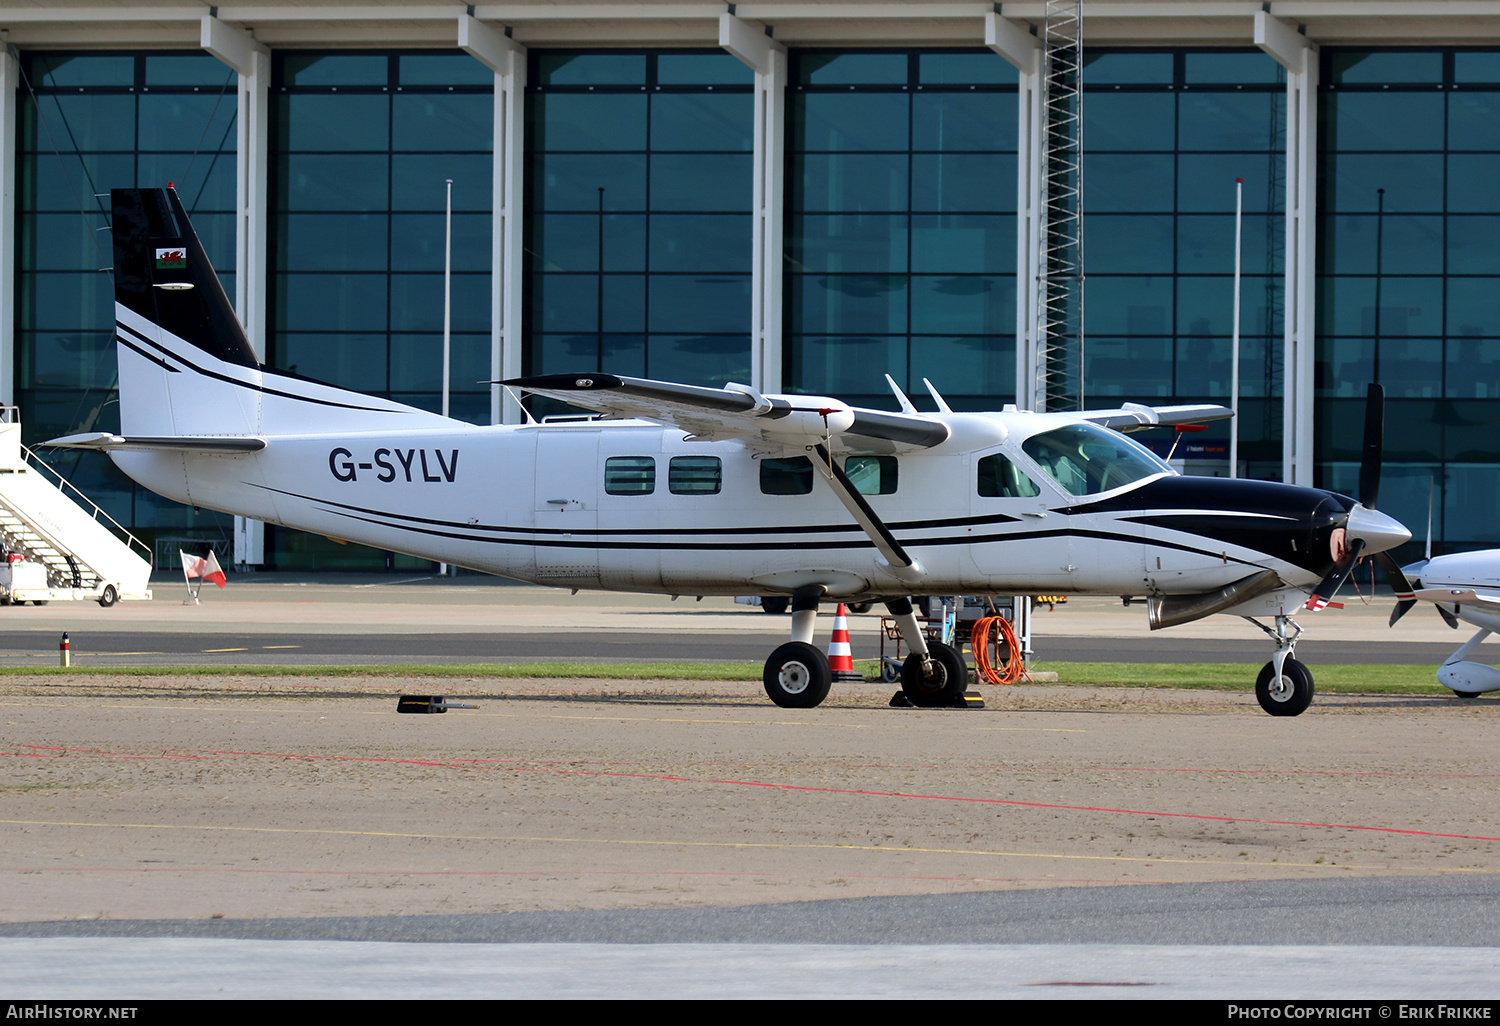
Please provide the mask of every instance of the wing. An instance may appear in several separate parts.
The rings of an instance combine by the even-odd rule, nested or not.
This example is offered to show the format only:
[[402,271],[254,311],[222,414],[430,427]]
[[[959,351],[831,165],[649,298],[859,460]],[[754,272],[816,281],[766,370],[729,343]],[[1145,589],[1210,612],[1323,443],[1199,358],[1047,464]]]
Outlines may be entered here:
[[1211,404],[1185,405],[1154,407],[1133,403],[1124,403],[1120,409],[1087,411],[1075,415],[1080,418],[1124,432],[1140,431],[1153,427],[1200,423],[1230,418],[1234,414],[1229,408]]
[[677,427],[702,440],[738,439],[769,454],[792,450],[800,453],[809,445],[831,440],[837,450],[889,452],[936,446],[949,438],[950,428],[938,418],[855,408],[829,396],[763,395],[749,386],[733,384],[721,389],[605,374],[539,375],[500,382],[617,418],[636,418]]

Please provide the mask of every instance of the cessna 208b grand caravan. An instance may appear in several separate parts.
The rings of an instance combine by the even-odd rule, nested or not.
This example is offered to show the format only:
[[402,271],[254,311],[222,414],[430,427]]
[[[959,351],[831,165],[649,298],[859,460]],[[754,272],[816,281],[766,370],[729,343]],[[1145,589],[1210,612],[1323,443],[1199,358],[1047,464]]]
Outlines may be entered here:
[[1125,407],[1077,414],[955,413],[933,392],[939,412],[921,413],[897,390],[902,413],[855,408],[828,396],[764,395],[743,385],[710,388],[594,373],[523,378],[506,384],[604,414],[604,418],[480,427],[260,366],[173,190],[112,192],[121,431],[56,439],[53,445],[104,450],[135,481],[174,500],[508,577],[563,587],[663,593],[791,596],[792,636],[765,664],[765,690],[779,706],[816,707],[831,686],[827,657],[811,644],[820,599],[883,600],[912,650],[902,673],[903,689],[915,705],[951,705],[967,687],[967,667],[955,649],[924,640],[908,598],[913,594],[1063,593],[1149,596],[1149,623],[1162,628],[1220,612],[1273,617],[1275,652],[1256,685],[1261,704],[1272,714],[1296,715],[1312,700],[1313,678],[1292,656],[1300,629],[1290,616],[1311,592],[1314,607],[1328,599],[1360,554],[1382,553],[1410,537],[1392,518],[1337,493],[1263,482],[1183,477],[1119,430],[1228,417],[1223,407]]

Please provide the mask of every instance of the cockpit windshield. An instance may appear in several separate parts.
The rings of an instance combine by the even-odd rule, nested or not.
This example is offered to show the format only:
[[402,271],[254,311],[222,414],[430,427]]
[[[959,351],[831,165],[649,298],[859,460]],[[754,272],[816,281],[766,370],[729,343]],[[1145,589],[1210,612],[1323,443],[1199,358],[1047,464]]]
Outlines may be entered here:
[[1025,440],[1022,449],[1056,484],[1069,494],[1081,496],[1109,491],[1158,474],[1171,472],[1169,467],[1147,449],[1112,430],[1089,423],[1078,423],[1039,433]]

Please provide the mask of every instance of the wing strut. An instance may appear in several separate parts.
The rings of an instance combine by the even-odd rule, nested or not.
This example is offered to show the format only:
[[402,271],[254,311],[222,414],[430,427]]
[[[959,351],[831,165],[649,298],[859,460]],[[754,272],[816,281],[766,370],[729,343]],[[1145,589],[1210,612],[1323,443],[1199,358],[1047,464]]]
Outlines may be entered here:
[[844,472],[831,457],[828,448],[822,443],[810,448],[813,463],[828,482],[833,491],[867,535],[892,569],[919,576],[925,572],[919,563],[912,558],[857,490]]

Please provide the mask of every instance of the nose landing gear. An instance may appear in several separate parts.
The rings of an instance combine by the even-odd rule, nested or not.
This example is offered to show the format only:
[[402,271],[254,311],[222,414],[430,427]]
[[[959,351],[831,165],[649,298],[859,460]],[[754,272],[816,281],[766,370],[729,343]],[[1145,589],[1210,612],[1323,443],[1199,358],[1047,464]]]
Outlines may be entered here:
[[1257,700],[1264,711],[1273,716],[1296,716],[1307,709],[1314,697],[1314,679],[1308,668],[1293,657],[1296,643],[1303,630],[1289,615],[1276,615],[1274,630],[1250,616],[1245,618],[1264,631],[1276,641],[1277,649],[1273,659],[1264,666],[1258,676],[1255,688]]

